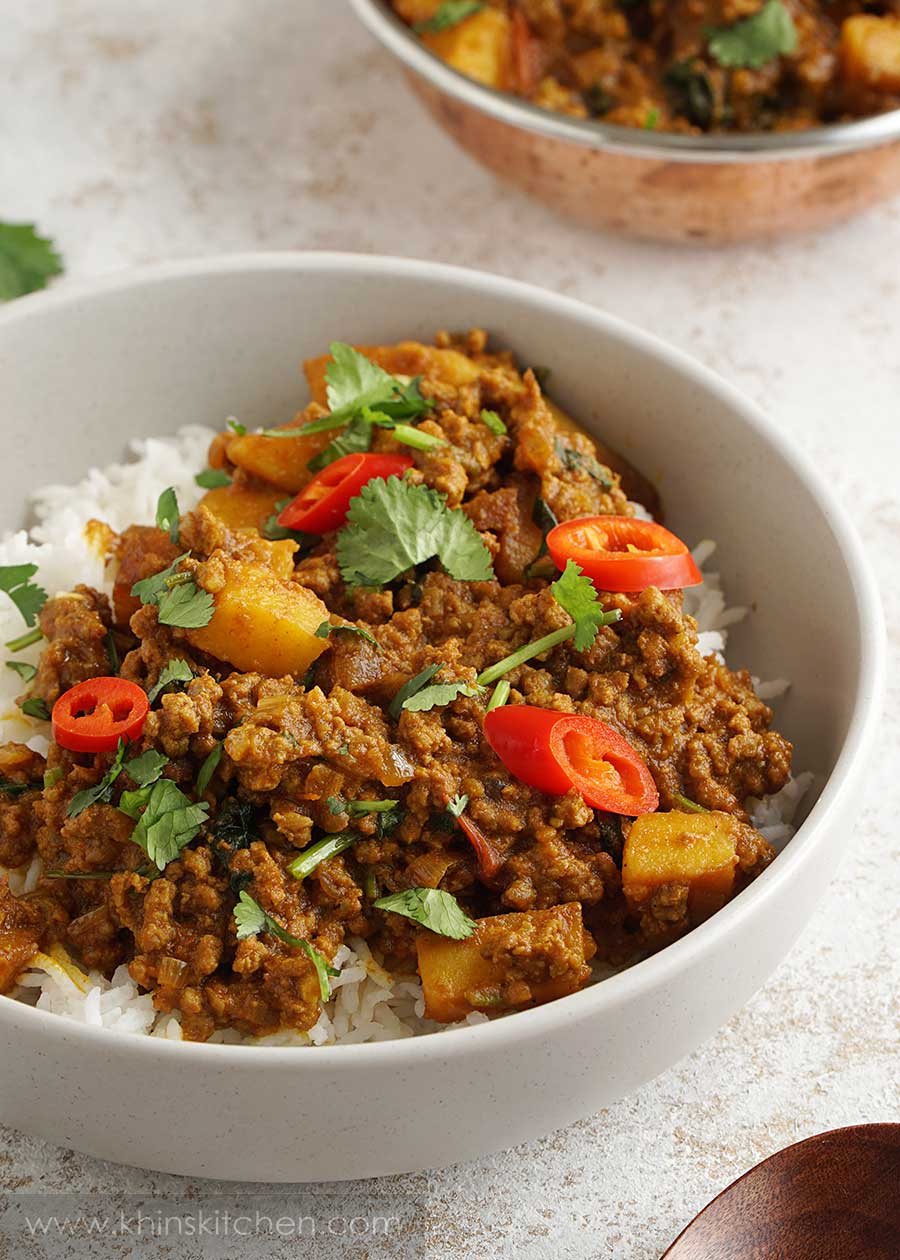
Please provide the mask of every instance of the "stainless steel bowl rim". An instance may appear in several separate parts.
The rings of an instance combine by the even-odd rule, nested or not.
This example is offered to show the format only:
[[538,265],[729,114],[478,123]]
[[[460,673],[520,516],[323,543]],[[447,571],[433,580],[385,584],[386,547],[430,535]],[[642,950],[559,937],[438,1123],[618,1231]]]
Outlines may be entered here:
[[409,68],[443,92],[469,106],[511,126],[594,150],[672,162],[720,164],[765,162],[819,158],[900,141],[900,109],[856,121],[791,132],[763,132],[739,135],[724,133],[699,136],[686,136],[576,119],[541,108],[511,94],[499,92],[456,71],[431,52],[393,12],[386,0],[350,0],[351,7],[370,32]]

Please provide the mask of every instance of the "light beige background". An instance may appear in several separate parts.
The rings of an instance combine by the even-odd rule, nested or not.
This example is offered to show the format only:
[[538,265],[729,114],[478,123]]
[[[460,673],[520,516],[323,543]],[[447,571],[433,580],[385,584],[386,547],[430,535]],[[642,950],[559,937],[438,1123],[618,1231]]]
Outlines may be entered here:
[[[236,249],[335,248],[429,257],[499,271],[584,299],[652,329],[725,374],[776,416],[817,461],[856,516],[884,587],[895,665],[900,617],[900,204],[886,207],[825,237],[711,253],[671,250],[588,236],[506,190],[455,151],[418,111],[390,62],[355,24],[341,0],[200,0],[184,5],[148,0],[15,0],[5,7],[0,57],[0,219],[36,219],[58,240],[74,278],[138,263]],[[396,1205],[404,1222],[388,1241],[319,1238],[316,1256],[611,1258],[653,1260],[696,1210],[729,1180],[778,1147],[827,1127],[900,1117],[897,1077],[899,722],[890,711],[900,700],[895,670],[878,754],[841,874],[790,958],[750,1005],[699,1052],[622,1104],[536,1144],[447,1172],[318,1190],[331,1210],[350,1216]],[[0,1191],[72,1189],[199,1197],[227,1188],[106,1165],[0,1130]],[[121,1239],[90,1246],[97,1257],[158,1255],[160,1246]],[[296,1244],[246,1243],[242,1255],[297,1255]],[[178,1256],[206,1255],[200,1244],[182,1243]]]

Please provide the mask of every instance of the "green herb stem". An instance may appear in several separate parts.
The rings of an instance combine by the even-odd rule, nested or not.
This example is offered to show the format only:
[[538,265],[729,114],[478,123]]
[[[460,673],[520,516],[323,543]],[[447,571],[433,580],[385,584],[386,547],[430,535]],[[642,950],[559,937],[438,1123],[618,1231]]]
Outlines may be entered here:
[[486,711],[489,712],[496,708],[504,706],[507,702],[512,688],[506,679],[501,679],[496,685],[487,705]]
[[342,853],[362,838],[361,833],[353,831],[346,831],[327,836],[309,846],[289,865],[288,870],[296,879],[301,880],[307,876],[322,862]]
[[478,674],[477,682],[483,686],[490,685],[512,670],[558,645],[574,637],[577,627],[572,623],[524,646]]
[[14,652],[20,651],[40,641],[43,637],[43,632],[39,627],[35,627],[34,629],[15,639],[7,642],[5,646]]
[[691,813],[704,814],[711,812],[708,809],[679,793],[673,793],[672,798],[682,811]]

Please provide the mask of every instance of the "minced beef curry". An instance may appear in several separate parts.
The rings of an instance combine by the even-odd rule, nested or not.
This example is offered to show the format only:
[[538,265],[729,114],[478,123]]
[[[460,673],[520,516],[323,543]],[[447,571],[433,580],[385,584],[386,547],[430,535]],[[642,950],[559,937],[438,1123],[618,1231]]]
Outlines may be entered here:
[[887,0],[575,0],[392,0],[395,11],[436,55],[469,77],[570,116],[644,129],[677,132],[795,130],[879,113],[900,106],[900,2]]
[[109,975],[123,961],[160,1011],[180,1011],[185,1037],[203,1039],[222,1026],[253,1035],[313,1025],[328,991],[329,963],[346,937],[364,937],[388,967],[421,972],[428,1016],[444,1021],[520,1008],[575,991],[589,979],[594,957],[619,965],[663,946],[712,913],[765,868],[774,852],[750,824],[745,803],[788,782],[791,752],[747,675],[702,654],[680,589],[659,589],[700,580],[685,548],[668,530],[635,517],[634,499],[660,513],[651,486],[545,400],[537,377],[475,333],[357,351],[341,345],[305,366],[314,400],[289,427],[254,435],[234,425],[212,442],[202,504],[181,517],[171,491],[161,496],[157,527],[136,526],[105,538],[116,579],[112,598],[83,586],[45,602],[38,615],[44,654],[20,704],[37,717],[52,712],[54,738],[46,760],[20,743],[0,747],[0,865],[19,868],[39,852],[44,872],[35,890],[17,899],[0,879],[0,991],[9,991],[36,951],[61,946],[85,966]]

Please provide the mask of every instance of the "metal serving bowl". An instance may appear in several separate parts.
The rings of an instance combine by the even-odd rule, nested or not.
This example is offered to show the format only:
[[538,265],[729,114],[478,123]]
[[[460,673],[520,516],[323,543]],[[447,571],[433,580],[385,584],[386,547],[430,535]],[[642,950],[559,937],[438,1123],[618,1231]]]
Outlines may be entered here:
[[410,85],[440,125],[476,160],[565,216],[593,228],[662,240],[721,244],[791,232],[818,229],[847,218],[881,200],[900,193],[900,109],[855,122],[793,132],[688,137],[573,119],[477,83],[444,64],[395,16],[386,0],[349,0],[354,10],[373,35],[403,62]]

